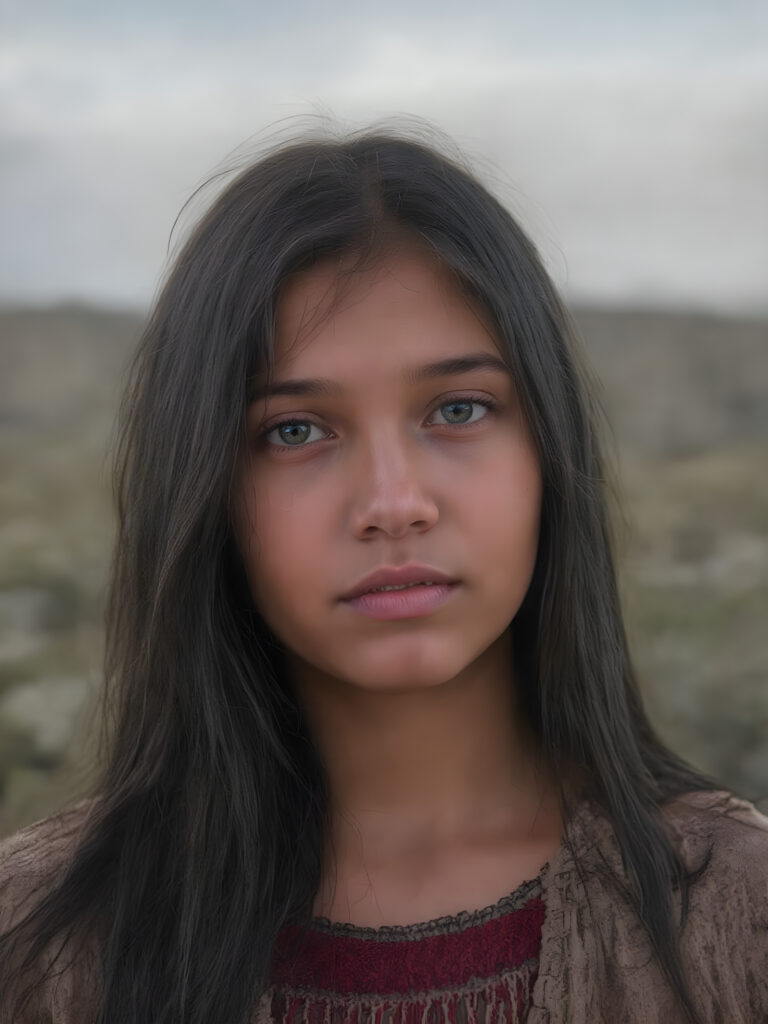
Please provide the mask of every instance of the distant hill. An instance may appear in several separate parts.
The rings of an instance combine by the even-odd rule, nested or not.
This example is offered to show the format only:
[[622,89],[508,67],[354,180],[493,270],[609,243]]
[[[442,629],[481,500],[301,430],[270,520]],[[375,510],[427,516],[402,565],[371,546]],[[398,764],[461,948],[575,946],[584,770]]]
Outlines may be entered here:
[[[768,438],[768,319],[728,318],[703,314],[624,310],[575,309],[574,316],[595,374],[604,386],[605,405],[621,447],[659,453],[694,452],[739,439]],[[143,323],[140,314],[64,304],[49,308],[0,308],[0,425],[30,430],[44,425],[75,428],[78,423],[103,421],[113,415],[121,373],[137,341]]]
[[728,318],[696,313],[582,309],[574,314],[593,366],[605,387],[607,408],[622,446],[667,453],[691,453],[740,440],[768,440],[768,318]]
[[96,309],[78,305],[64,305],[49,307],[0,308],[0,426],[32,430],[48,425],[65,426],[113,414],[122,371],[139,336],[143,319],[137,313]]

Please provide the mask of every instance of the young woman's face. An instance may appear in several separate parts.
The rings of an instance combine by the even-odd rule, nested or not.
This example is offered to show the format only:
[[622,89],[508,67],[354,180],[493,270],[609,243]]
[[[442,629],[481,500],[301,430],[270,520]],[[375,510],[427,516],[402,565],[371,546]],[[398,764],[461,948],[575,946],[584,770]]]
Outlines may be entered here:
[[[255,398],[249,410],[250,450],[241,468],[234,527],[257,609],[288,651],[295,670],[369,690],[388,691],[436,686],[465,672],[501,637],[518,610],[529,585],[537,551],[542,484],[537,457],[507,371],[489,364],[500,355],[493,338],[449,274],[426,252],[412,247],[393,254],[372,270],[355,274],[340,303],[332,304],[338,266],[324,263],[291,279],[281,294],[277,309],[276,366],[272,387],[284,392]],[[358,603],[342,599],[374,570],[415,564],[428,567],[420,577],[428,582],[439,572],[455,582],[447,588],[423,587]],[[475,360],[465,366],[434,366],[449,360]],[[322,380],[324,385],[297,384],[289,390],[285,382]]]

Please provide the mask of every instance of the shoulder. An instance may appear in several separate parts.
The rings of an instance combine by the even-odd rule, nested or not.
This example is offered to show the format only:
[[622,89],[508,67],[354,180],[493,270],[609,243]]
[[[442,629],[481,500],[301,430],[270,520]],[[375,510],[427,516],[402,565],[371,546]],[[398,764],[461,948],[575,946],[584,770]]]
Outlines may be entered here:
[[677,797],[663,808],[664,817],[677,840],[684,860],[689,870],[695,871],[706,862],[709,866],[702,874],[703,881],[710,872],[720,875],[724,872],[734,877],[739,876],[746,886],[765,891],[768,886],[768,817],[762,814],[748,801],[741,799],[726,791],[702,791]]
[[[753,905],[753,915],[768,921],[768,817],[760,813],[751,803],[723,790],[703,790],[683,794],[670,799],[660,808],[660,812],[691,881],[690,894],[709,906],[709,917],[715,925],[718,908],[731,908],[739,901]],[[617,877],[623,874],[624,866],[615,832],[602,810],[588,802],[583,802],[569,826],[568,841],[564,862],[566,868],[573,868],[575,854],[584,873],[602,878],[606,865]]]
[[45,946],[32,962],[27,959],[34,930],[9,938],[15,926],[21,924],[47,894],[54,889],[68,867],[96,800],[89,799],[22,829],[0,842],[0,986],[5,994],[23,994],[25,985],[32,985],[19,1020],[21,1024],[49,1021],[59,1024],[83,1024],[94,1019],[93,996],[98,984],[98,949],[74,927],[69,929],[61,944],[57,939]]
[[694,879],[689,889],[680,943],[700,992],[703,1004],[715,1008],[729,1008],[730,1019],[768,1020],[768,975],[765,969],[768,958],[768,819],[751,804],[723,791],[685,795],[665,808],[667,819],[680,838],[682,856]]
[[30,825],[0,841],[0,934],[8,930],[30,910],[45,891],[54,885],[68,862],[94,803],[93,799],[86,799],[67,809]]
[[[768,829],[768,819],[751,804],[723,791],[704,791],[682,795],[668,801],[660,810],[691,879],[684,894],[676,891],[673,898],[675,918],[680,925],[680,951],[705,1020],[768,1020]],[[647,934],[636,914],[613,885],[612,878],[622,875],[623,865],[615,833],[602,812],[585,804],[575,819],[571,845],[581,867],[577,872],[571,853],[562,862],[552,903],[555,923],[567,936],[572,992],[589,992],[595,1013],[610,1000],[619,1008],[611,1019],[654,1021],[678,1020],[674,1006],[667,1001],[667,985],[653,962]]]

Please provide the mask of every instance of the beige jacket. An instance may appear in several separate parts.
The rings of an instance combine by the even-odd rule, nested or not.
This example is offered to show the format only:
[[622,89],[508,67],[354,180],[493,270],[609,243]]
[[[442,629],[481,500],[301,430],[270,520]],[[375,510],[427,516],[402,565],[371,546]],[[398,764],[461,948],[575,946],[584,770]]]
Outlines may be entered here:
[[[589,805],[584,804],[568,827],[568,843],[563,843],[542,878],[546,914],[542,931],[539,971],[527,1024],[683,1024],[684,1019],[653,958],[642,926],[600,875],[605,858],[613,868],[621,868],[618,848],[607,821]],[[688,922],[683,933],[682,948],[693,991],[704,1020],[713,1024],[768,1024],[768,820],[747,803],[722,792],[693,794],[671,803],[665,813],[679,840],[687,864],[698,865],[711,845],[711,864],[691,891]],[[24,911],[36,881],[49,878],[74,841],[88,804],[82,805],[26,828],[0,843],[0,933]],[[46,985],[23,1024],[90,1024],[96,962],[94,956],[77,969]],[[255,1024],[269,1024],[269,991],[256,1009]],[[571,851],[575,849],[585,870],[582,882]]]

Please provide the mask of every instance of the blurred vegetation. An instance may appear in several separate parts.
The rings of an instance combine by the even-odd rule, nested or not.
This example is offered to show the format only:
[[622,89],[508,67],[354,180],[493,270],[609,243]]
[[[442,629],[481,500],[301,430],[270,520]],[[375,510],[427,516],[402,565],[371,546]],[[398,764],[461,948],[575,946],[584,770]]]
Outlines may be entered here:
[[[626,519],[618,523],[621,580],[633,652],[652,718],[667,741],[696,764],[767,809],[768,783],[768,479],[765,443],[768,432],[768,322],[633,311],[580,310],[575,316],[603,390],[604,404],[615,433]],[[122,373],[142,327],[135,314],[64,305],[51,309],[0,309],[0,836],[55,810],[77,796],[89,779],[99,727],[95,709],[101,674],[103,604],[112,532],[108,455]]]

